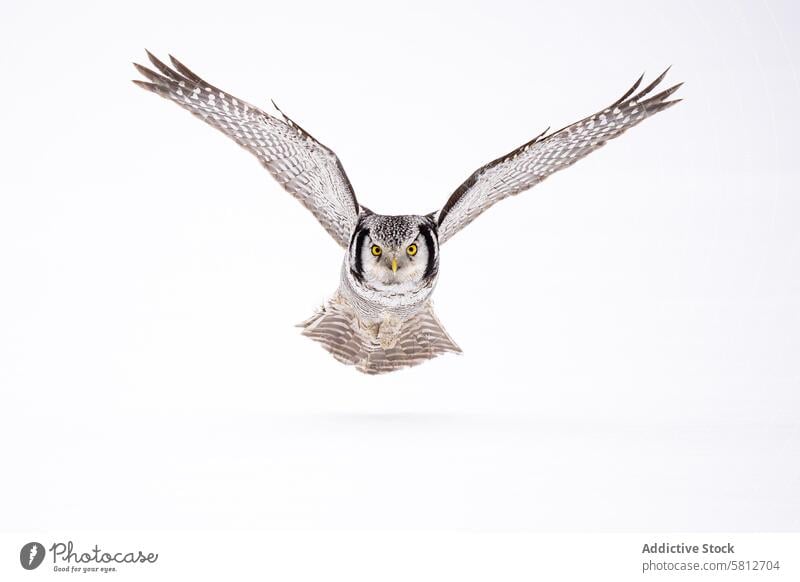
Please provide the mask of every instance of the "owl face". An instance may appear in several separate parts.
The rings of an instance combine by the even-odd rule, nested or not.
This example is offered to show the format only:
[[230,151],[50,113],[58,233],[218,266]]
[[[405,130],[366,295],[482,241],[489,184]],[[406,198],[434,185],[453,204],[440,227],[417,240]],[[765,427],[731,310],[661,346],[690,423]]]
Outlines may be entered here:
[[373,214],[365,217],[359,224],[353,236],[349,255],[351,270],[356,277],[373,285],[384,286],[419,283],[436,276],[438,269],[438,247],[435,224],[430,218],[419,216],[382,216]]

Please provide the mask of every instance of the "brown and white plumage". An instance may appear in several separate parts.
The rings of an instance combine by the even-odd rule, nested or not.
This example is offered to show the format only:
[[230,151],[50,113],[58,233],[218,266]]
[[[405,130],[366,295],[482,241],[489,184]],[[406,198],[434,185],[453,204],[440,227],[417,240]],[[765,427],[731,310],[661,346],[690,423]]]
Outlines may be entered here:
[[322,344],[336,359],[372,375],[418,364],[444,353],[462,352],[435,316],[430,299],[439,274],[440,246],[496,202],[531,188],[551,174],[569,166],[648,117],[680,101],[668,99],[680,85],[650,96],[666,75],[666,71],[637,94],[642,77],[615,103],[595,114],[551,134],[544,133],[474,172],[450,197],[441,211],[424,215],[391,216],[376,214],[360,205],[338,157],[277,108],[277,116],[265,112],[209,84],[171,56],[171,68],[148,52],[148,57],[155,69],[134,65],[147,80],[134,83],[172,101],[218,129],[256,156],[282,187],[292,194],[309,210],[340,245],[346,248],[339,289],[321,310],[301,325],[304,335]]
[[391,339],[391,345],[382,344],[380,333],[381,324],[365,325],[346,301],[338,295],[329,301],[310,319],[300,325],[304,335],[319,342],[339,361],[354,366],[360,371],[370,374],[376,374],[416,365],[445,353],[461,353],[461,350],[447,333],[435,315],[430,301],[426,301],[416,313],[403,322],[398,334]]
[[642,90],[634,94],[641,83],[643,76],[616,102],[597,113],[548,135],[547,130],[533,139],[505,155],[479,168],[453,193],[437,217],[440,244],[445,242],[487,209],[501,200],[529,189],[555,172],[568,167],[648,117],[673,105],[681,100],[667,100],[682,84],[678,84],[653,96],[647,97],[665,77],[668,69]]
[[158,72],[138,64],[134,66],[148,81],[133,81],[138,85],[171,100],[225,134],[256,156],[282,187],[297,198],[317,219],[342,247],[347,247],[359,213],[359,207],[351,184],[337,156],[279,110],[282,120],[207,83],[175,58],[170,56],[174,68],[170,68],[147,51],[148,57]]

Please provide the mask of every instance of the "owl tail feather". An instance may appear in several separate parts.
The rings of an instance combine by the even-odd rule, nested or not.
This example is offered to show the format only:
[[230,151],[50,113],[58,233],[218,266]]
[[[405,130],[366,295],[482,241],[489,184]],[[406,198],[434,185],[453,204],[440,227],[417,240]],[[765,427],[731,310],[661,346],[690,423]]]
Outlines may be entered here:
[[352,309],[345,302],[332,300],[310,318],[297,326],[303,328],[302,334],[320,343],[340,362],[355,366],[357,370],[367,374],[379,374],[417,365],[445,353],[461,353],[461,350],[447,333],[435,315],[429,301],[420,311],[409,319],[401,322],[391,322],[391,337],[381,333],[380,325],[366,326],[359,321]]

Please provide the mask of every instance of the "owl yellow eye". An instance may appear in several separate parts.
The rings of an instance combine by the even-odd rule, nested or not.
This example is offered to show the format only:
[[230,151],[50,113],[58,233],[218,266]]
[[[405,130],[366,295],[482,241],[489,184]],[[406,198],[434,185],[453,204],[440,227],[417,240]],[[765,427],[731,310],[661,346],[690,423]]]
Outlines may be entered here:
[[407,247],[407,253],[409,256],[413,256],[417,254],[418,249],[416,244],[412,244]]
[[382,251],[381,247],[377,246],[378,245],[374,245],[371,247],[371,251],[372,255],[377,257],[381,255]]

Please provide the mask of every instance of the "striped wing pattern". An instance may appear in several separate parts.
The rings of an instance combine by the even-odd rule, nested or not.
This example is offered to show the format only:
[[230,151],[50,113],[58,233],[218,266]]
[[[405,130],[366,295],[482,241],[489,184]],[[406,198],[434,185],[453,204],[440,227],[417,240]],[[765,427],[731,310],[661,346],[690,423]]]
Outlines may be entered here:
[[543,133],[509,153],[479,168],[453,193],[438,215],[439,241],[443,243],[498,201],[531,188],[553,173],[571,165],[650,116],[678,103],[681,99],[667,100],[681,85],[680,83],[654,95],[649,96],[665,77],[668,69],[643,89],[635,94],[642,81],[642,77],[615,103],[595,114],[551,134]]
[[399,336],[393,348],[384,349],[370,331],[362,328],[358,322],[353,311],[344,303],[332,300],[315,315],[301,325],[304,335],[319,342],[339,361],[356,367],[359,371],[369,374],[378,374],[416,365],[445,353],[461,353],[460,349],[446,332],[435,315],[431,303],[426,303],[419,313],[403,323]]
[[174,102],[217,129],[254,154],[281,186],[299,200],[317,219],[341,246],[346,248],[358,218],[359,208],[352,186],[337,156],[279,110],[280,118],[269,114],[207,83],[172,56],[171,68],[148,52],[148,56],[156,71],[135,63],[136,68],[147,80],[134,83]]

